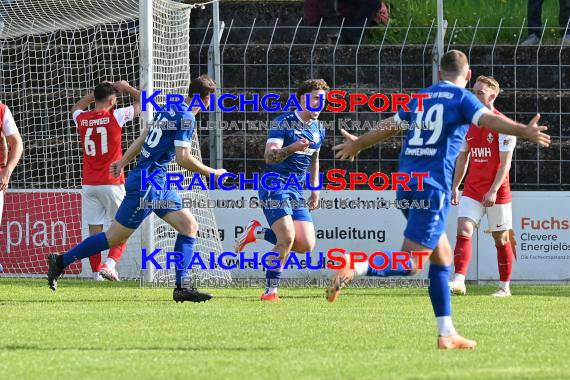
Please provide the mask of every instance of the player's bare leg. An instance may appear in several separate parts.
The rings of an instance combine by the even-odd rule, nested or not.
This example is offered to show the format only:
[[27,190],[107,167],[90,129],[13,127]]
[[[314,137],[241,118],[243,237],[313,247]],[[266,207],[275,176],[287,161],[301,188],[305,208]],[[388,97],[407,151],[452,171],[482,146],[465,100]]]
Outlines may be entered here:
[[[268,281],[268,286],[265,291],[261,296],[261,300],[266,301],[279,301],[278,290],[278,286],[273,285],[277,285],[281,277],[283,269],[283,265],[288,256],[291,251],[295,238],[295,226],[293,221],[291,215],[286,215],[275,221],[271,227],[272,231],[275,233],[277,241],[273,249],[279,256],[277,260],[273,259],[273,258],[268,261],[278,261],[279,268],[271,270],[269,268],[266,272],[266,277]],[[275,263],[268,262],[267,265],[275,265]]]
[[468,267],[471,259],[472,251],[472,237],[477,224],[476,222],[466,217],[458,217],[457,238],[456,246],[454,252],[454,258],[455,272],[453,280],[449,282],[450,291],[455,295],[465,295],[466,291],[465,280]]
[[[101,263],[101,253],[99,252],[94,255],[89,257],[89,260],[93,275],[94,280],[98,281],[102,281],[105,279],[100,275]],[[103,225],[92,225],[88,225],[89,231],[89,236],[95,235],[103,231]]]
[[303,253],[306,252],[310,252],[314,249],[316,240],[314,224],[312,222],[301,220],[293,220],[293,223],[295,232],[294,237],[294,241],[292,246],[291,251]]
[[495,293],[491,294],[495,297],[508,297],[512,295],[510,289],[510,280],[512,272],[512,267],[514,254],[512,248],[510,240],[509,231],[505,230],[506,231],[494,231],[492,234],[497,250],[497,257],[499,273],[500,277],[499,286]]
[[162,217],[163,220],[177,230],[178,234],[174,247],[174,252],[181,252],[183,256],[182,263],[182,269],[176,267],[176,288],[173,292],[173,298],[176,303],[185,301],[196,302],[204,302],[210,300],[213,296],[207,293],[201,292],[195,289],[182,287],[183,278],[188,277],[188,267],[191,262],[194,251],[194,245],[198,229],[198,224],[196,220],[189,210],[184,208],[177,211],[173,211],[168,213]]
[[[430,297],[437,321],[439,333],[437,345],[441,349],[471,349],[478,345],[476,341],[464,338],[456,332],[451,319],[451,300],[448,285],[449,267],[451,266],[453,254],[447,237],[444,233],[440,239],[436,248],[430,255],[431,262],[429,272],[430,285],[429,292]],[[405,244],[405,248],[415,249],[422,249],[421,245],[410,241],[406,239],[409,244]]]

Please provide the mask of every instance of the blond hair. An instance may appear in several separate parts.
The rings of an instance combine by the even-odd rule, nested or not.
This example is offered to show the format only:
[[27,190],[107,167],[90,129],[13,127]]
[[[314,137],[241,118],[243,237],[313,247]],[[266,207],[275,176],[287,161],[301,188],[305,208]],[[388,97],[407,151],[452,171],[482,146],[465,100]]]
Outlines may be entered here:
[[489,77],[481,75],[476,78],[476,82],[480,82],[486,85],[495,92],[497,96],[500,92],[500,88],[499,84],[493,77]]

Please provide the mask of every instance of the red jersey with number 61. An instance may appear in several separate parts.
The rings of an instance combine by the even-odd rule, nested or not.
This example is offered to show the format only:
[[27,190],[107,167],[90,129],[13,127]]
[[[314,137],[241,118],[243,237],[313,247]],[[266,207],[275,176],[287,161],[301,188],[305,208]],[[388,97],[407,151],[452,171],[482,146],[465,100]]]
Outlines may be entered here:
[[124,184],[125,180],[123,172],[119,177],[113,177],[108,170],[112,162],[122,159],[122,148],[121,144],[122,130],[123,125],[127,122],[133,120],[134,108],[131,106],[114,110],[99,110],[85,111],[79,110],[74,112],[73,117],[80,134],[83,151],[83,185],[103,185]]
[[[470,156],[469,171],[465,180],[463,196],[467,196],[479,202],[482,202],[485,194],[490,190],[500,166],[500,152],[512,152],[516,144],[516,137],[498,133],[488,128],[471,125],[469,129],[460,152],[470,151]],[[508,174],[497,192],[496,204],[503,204],[512,202],[512,197],[510,189],[509,175]],[[494,109],[494,114],[503,115],[495,109]]]

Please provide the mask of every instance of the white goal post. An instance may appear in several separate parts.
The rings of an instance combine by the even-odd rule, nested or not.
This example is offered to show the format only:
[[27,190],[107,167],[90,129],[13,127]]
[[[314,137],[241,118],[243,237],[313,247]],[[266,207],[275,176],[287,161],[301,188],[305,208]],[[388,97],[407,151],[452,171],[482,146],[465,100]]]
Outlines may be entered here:
[[[134,86],[148,91],[162,90],[162,94],[187,92],[191,78],[201,73],[190,73],[189,39],[191,6],[168,0],[34,0],[4,0],[0,6],[0,99],[11,109],[24,142],[24,155],[14,173],[6,196],[3,219],[0,225],[0,262],[4,267],[4,276],[45,276],[47,253],[66,251],[88,234],[81,213],[82,147],[70,113],[71,105],[102,81],[126,80]],[[138,278],[141,274],[141,248],[173,250],[176,232],[153,214],[130,239],[118,268],[121,278]],[[191,209],[200,226],[195,251],[221,254],[222,248],[213,209]],[[125,125],[123,132],[123,151],[139,135],[141,120]],[[192,270],[192,275],[205,279],[212,277],[230,278],[229,270]],[[67,272],[73,276],[90,276],[89,262],[85,259],[81,266],[76,264]],[[209,198],[207,191],[193,190],[180,194],[197,200]],[[147,278],[173,276],[173,270],[143,273]],[[193,154],[201,159],[198,137],[195,131],[192,148]],[[192,176],[174,163],[168,169],[183,173],[187,179]],[[131,100],[127,96],[119,98],[119,106],[129,105]],[[144,113],[141,119],[152,120],[152,113]],[[166,258],[162,254],[157,260],[163,264]],[[157,97],[159,105],[164,98]]]

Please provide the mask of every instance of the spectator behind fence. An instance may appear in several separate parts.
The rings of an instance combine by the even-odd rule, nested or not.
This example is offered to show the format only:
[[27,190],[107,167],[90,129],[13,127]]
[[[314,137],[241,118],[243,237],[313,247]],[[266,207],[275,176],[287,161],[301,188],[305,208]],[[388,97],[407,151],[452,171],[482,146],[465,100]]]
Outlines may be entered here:
[[343,26],[341,37],[341,43],[353,44],[358,43],[362,30],[364,26],[379,24],[387,24],[389,19],[389,9],[384,1],[374,0],[304,0],[304,16],[305,24],[311,26],[318,26],[322,17],[323,21],[322,26],[326,27],[325,32],[331,43],[335,41],[339,34],[340,20],[345,19]]
[[[537,45],[540,41],[541,31],[542,27],[541,18],[543,0],[528,0],[528,37],[521,45],[526,46]],[[570,45],[570,35],[566,35],[566,31],[570,14],[570,0],[559,0],[560,9],[559,18],[560,33],[562,38],[562,44],[568,46]]]

